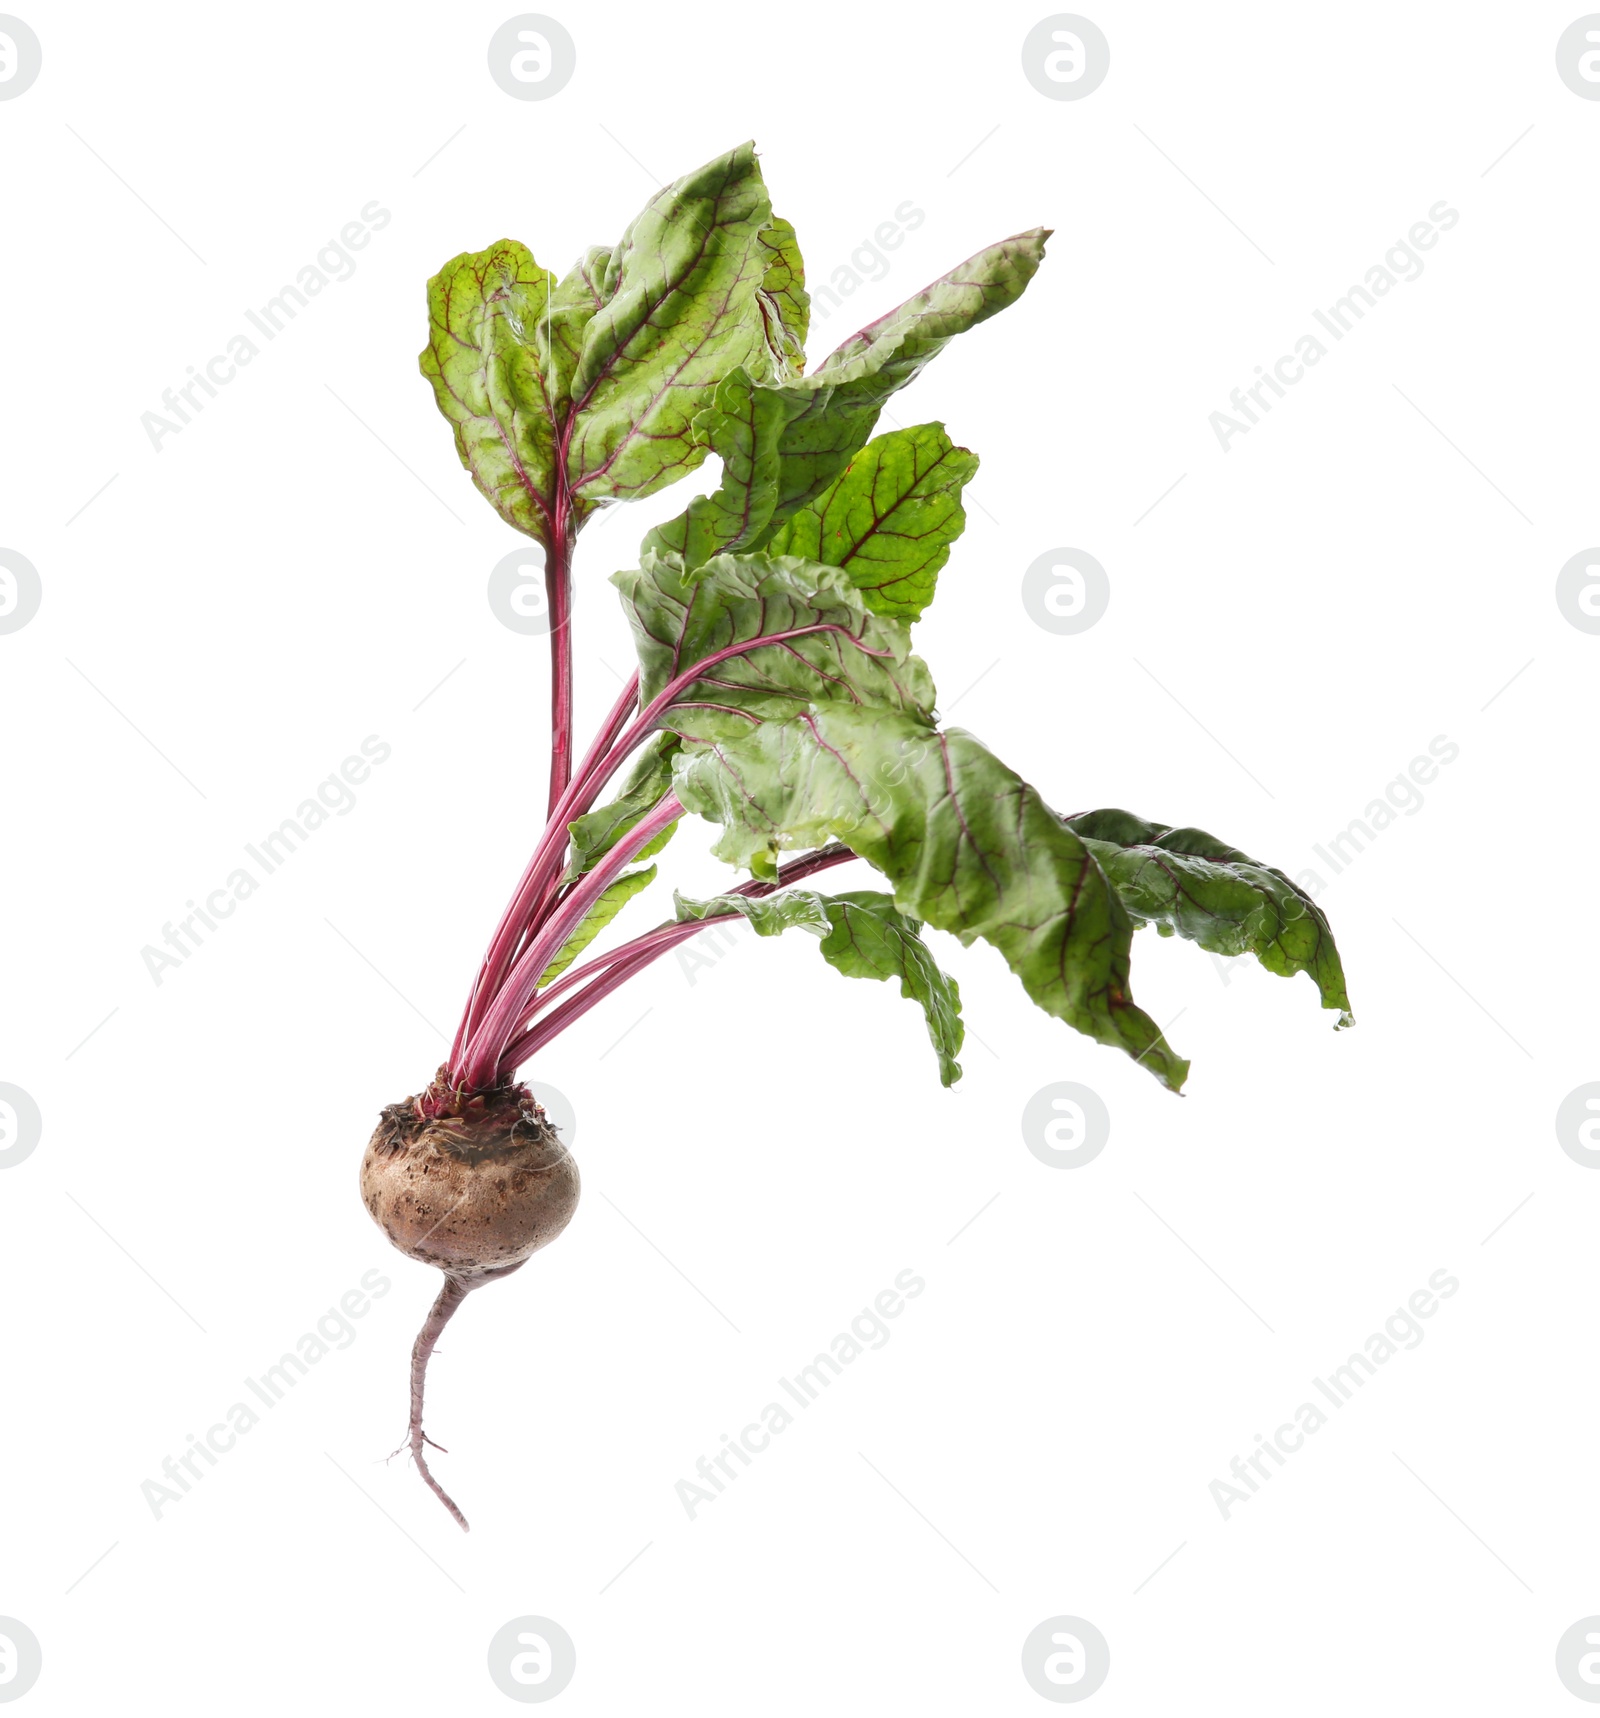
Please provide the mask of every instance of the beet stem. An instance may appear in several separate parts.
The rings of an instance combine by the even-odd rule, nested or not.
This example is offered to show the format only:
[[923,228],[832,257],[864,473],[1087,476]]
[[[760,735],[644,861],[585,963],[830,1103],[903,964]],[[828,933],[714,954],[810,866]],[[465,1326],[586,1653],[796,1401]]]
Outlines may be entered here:
[[548,811],[553,814],[565,794],[571,775],[573,732],[573,672],[571,630],[571,563],[576,531],[571,520],[564,476],[555,498],[555,516],[545,571],[550,630],[552,726]]
[[[732,912],[699,920],[665,924],[570,970],[534,999],[522,1020],[521,1029],[504,1051],[498,1071],[500,1080],[511,1080],[522,1063],[612,991],[676,945],[713,926],[739,918]],[[728,892],[758,899],[809,876],[856,858],[857,854],[836,842],[780,866],[777,882],[747,881]],[[582,983],[584,989],[541,1020],[537,1016],[555,997]]]
[[544,971],[597,900],[633,860],[635,854],[683,814],[683,807],[671,791],[615,844],[557,905],[518,955],[451,1075],[473,1090],[485,1090],[496,1082],[496,1070],[508,1044],[515,1036]]
[[[471,1085],[489,1077],[519,1031],[516,1019],[499,1019],[499,1042],[486,1050],[481,1033],[515,979],[515,966],[550,918],[569,903],[560,893],[559,871],[572,819],[590,809],[597,794],[630,753],[654,731],[661,715],[718,663],[771,646],[791,647],[788,641],[802,636],[849,632],[837,623],[816,623],[731,644],[696,663],[669,682],[620,734],[616,731],[637,699],[638,676],[633,677],[574,777],[570,764],[570,608],[555,609],[561,581],[551,569],[569,564],[555,556],[547,564],[547,584],[550,591],[556,732],[553,743],[550,809],[546,828],[484,959],[453,1043],[449,1065],[453,1083]],[[888,656],[890,652],[868,650],[858,639],[856,644],[869,655]]]

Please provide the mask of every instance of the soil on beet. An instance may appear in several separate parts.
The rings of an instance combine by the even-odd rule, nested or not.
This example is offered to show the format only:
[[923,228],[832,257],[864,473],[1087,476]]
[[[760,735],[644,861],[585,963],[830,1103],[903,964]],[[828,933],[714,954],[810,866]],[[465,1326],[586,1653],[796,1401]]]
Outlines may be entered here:
[[386,1107],[366,1149],[361,1170],[362,1198],[371,1216],[401,1253],[457,1277],[474,1278],[518,1265],[564,1230],[577,1204],[580,1188],[577,1166],[539,1104],[523,1085],[511,1085],[449,1104],[438,1116],[421,1115],[422,1101],[414,1098]]

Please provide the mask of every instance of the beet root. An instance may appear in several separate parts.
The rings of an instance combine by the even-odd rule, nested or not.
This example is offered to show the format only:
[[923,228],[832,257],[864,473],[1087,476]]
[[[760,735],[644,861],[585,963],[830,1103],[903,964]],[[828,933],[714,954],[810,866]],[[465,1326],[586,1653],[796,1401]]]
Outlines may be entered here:
[[563,1230],[573,1214],[581,1190],[576,1166],[541,1107],[524,1086],[512,1085],[469,1097],[442,1089],[437,1080],[427,1093],[384,1109],[360,1168],[363,1203],[394,1246],[409,1257],[440,1269],[447,1279],[413,1345],[408,1445],[422,1477],[465,1531],[467,1519],[430,1472],[425,1455],[423,1397],[427,1366],[441,1333],[469,1291],[511,1273]]
[[386,1108],[367,1148],[361,1171],[362,1197],[369,1212],[395,1246],[407,1256],[451,1274],[472,1277],[501,1272],[521,1262],[560,1233],[574,1213],[580,1186],[576,1165],[540,1107],[524,1086],[507,1086],[458,1103],[437,1116],[418,1115],[419,1098]]

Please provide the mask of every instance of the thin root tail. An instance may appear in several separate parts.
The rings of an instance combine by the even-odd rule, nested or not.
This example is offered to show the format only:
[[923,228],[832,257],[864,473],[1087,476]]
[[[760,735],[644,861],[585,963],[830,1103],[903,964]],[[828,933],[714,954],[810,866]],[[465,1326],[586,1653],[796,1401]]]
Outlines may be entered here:
[[440,1336],[470,1290],[521,1267],[515,1265],[469,1278],[446,1273],[444,1284],[413,1344],[410,1379],[410,1414],[407,1443],[392,1453],[408,1448],[420,1475],[464,1532],[471,1530],[464,1514],[430,1471],[424,1451],[426,1445],[447,1454],[444,1447],[426,1435],[423,1428],[424,1390],[428,1365]]

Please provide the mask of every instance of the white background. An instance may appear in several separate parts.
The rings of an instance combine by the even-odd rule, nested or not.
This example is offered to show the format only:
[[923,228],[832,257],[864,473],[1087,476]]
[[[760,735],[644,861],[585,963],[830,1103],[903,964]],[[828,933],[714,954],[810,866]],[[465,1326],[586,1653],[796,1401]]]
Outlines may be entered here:
[[[1555,1641],[1600,1606],[1593,1554],[1597,1177],[1558,1149],[1557,1103],[1597,1076],[1590,720],[1597,651],[1555,605],[1556,570],[1595,540],[1594,197],[1600,114],[1555,75],[1567,7],[1093,5],[1112,71],[1087,100],[1047,101],[1020,70],[1037,7],[571,5],[577,75],[550,101],[513,101],[488,78],[484,50],[506,7],[133,8],[27,3],[45,70],[0,116],[7,244],[3,542],[40,569],[42,609],[0,645],[8,840],[0,1076],[38,1100],[44,1143],[0,1180],[6,1330],[1,1605],[44,1643],[30,1710],[503,1712],[484,1651],[510,1617],[552,1616],[578,1643],[565,1712],[1040,1712],[1018,1662],[1028,1631],[1061,1612],[1089,1618],[1112,1649],[1095,1712],[1565,1712]],[[439,1470],[475,1525],[465,1539],[402,1461],[407,1349],[437,1281],[389,1250],[358,1204],[354,1173],[377,1110],[427,1081],[542,815],[545,643],[508,632],[486,606],[488,569],[517,542],[470,487],[418,370],[426,278],[453,253],[513,235],[556,269],[618,234],[656,185],[749,136],[821,282],[907,198],[927,214],[887,271],[813,331],[812,358],[989,240],[1041,222],[1056,235],[1025,299],[952,347],[892,409],[901,423],[939,418],[984,460],[937,608],[918,632],[946,707],[1069,812],[1107,803],[1210,830],[1274,865],[1321,871],[1360,1026],[1336,1036],[1311,987],[1140,934],[1136,994],[1195,1064],[1184,1099],[1033,1009],[992,951],[938,943],[967,1003],[966,1080],[942,1093],[916,1011],[882,987],[842,982],[803,937],[739,946],[691,980],[669,957],[528,1070],[571,1101],[586,1196],[561,1243],[464,1309],[430,1378]],[[870,1352],[693,1522],[673,1489],[906,1267],[928,1287]],[[1425,1330],[1227,1521],[1207,1489],[1439,1268],[1461,1282]],[[1223,453],[1207,421],[1443,198],[1460,222],[1265,421]],[[140,955],[371,734],[393,747],[358,796],[158,987]],[[337,282],[157,454],[139,422],[374,198],[393,218]],[[158,1520],[140,1489],[373,1267],[393,1283],[356,1331]],[[607,578],[692,484],[596,524],[579,544],[578,698],[585,727],[611,702],[630,647]],[[1093,553],[1110,573],[1110,612],[1079,637],[1044,632],[1021,606],[1023,569],[1060,545]],[[1054,1080],[1090,1084],[1113,1117],[1106,1152],[1066,1173],[1024,1148],[1022,1106]],[[1314,855],[1441,734],[1460,757],[1338,877]],[[690,825],[667,872],[700,893],[727,877]]]

